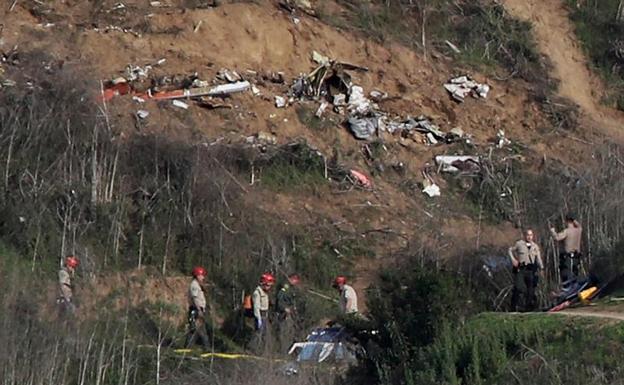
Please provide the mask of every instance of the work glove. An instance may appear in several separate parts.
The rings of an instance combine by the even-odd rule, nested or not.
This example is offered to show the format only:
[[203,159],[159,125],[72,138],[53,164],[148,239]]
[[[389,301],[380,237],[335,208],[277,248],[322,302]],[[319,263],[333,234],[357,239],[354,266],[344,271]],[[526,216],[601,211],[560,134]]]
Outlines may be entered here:
[[261,318],[256,318],[255,320],[255,324],[256,330],[260,330],[262,327],[263,326],[263,322]]

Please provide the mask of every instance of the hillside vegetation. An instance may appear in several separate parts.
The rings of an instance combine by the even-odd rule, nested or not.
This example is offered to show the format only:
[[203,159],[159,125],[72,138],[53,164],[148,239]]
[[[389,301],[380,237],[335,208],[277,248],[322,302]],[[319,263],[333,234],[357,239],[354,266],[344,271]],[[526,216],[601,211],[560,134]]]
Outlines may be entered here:
[[[603,282],[622,272],[621,235],[624,228],[624,152],[618,140],[585,126],[584,111],[558,96],[547,58],[539,53],[529,23],[514,19],[498,1],[347,1],[252,1],[164,1],[154,5],[144,1],[46,2],[19,0],[1,9],[5,25],[0,31],[0,256],[0,376],[6,384],[258,384],[423,384],[594,383],[617,383],[621,375],[621,325],[613,322],[487,313],[507,309],[510,280],[506,250],[525,228],[534,227],[548,269],[539,290],[540,306],[550,305],[550,292],[558,287],[557,246],[549,239],[548,226],[560,226],[565,213],[574,211],[585,228],[583,273],[591,272]],[[341,372],[326,366],[307,368],[295,377],[284,376],[284,352],[273,351],[253,360],[200,359],[175,353],[184,343],[189,272],[197,264],[207,268],[212,352],[248,353],[253,327],[241,310],[242,298],[257,285],[259,274],[271,270],[281,284],[292,271],[303,276],[304,292],[300,340],[307,330],[337,318],[358,336],[367,351],[357,367]],[[295,79],[317,67],[310,57],[315,50],[352,64],[351,80],[366,90],[386,94],[377,102],[385,115],[394,119],[425,116],[446,132],[460,127],[466,136],[433,143],[423,135],[381,132],[367,140],[356,140],[349,131],[346,116],[330,109],[317,118],[320,100],[292,100],[278,109],[275,96],[286,95]],[[164,101],[137,101],[127,94],[103,101],[100,90],[112,80],[148,63],[153,73],[139,85],[184,81],[223,82],[223,69],[234,70],[259,89],[227,97],[186,101],[188,110]],[[605,32],[606,10],[589,1],[571,13],[594,64],[618,77],[617,65],[603,49],[613,41]],[[76,281],[77,317],[62,317],[55,304],[59,263],[67,253],[81,257]],[[331,281],[338,274],[347,275],[359,294],[366,319],[338,318]],[[493,87],[488,97],[453,101],[442,86],[451,77],[466,74]],[[432,161],[436,155],[478,155],[479,169],[446,174]],[[440,185],[442,196],[431,198],[421,192],[427,180]],[[352,171],[364,173],[371,185],[358,182]]]

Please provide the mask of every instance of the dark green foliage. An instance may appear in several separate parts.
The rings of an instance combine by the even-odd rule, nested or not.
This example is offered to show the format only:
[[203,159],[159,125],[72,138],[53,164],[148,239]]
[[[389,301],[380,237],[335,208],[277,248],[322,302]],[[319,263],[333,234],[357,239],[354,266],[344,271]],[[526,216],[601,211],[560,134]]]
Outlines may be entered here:
[[422,349],[436,341],[447,327],[457,327],[465,316],[476,310],[470,288],[455,274],[439,271],[433,267],[425,269],[411,268],[382,272],[378,286],[370,287],[368,305],[371,319],[370,323],[361,327],[379,330],[378,336],[371,338],[368,344],[369,354],[364,364],[364,369],[381,383],[396,384],[412,384],[416,372],[421,366],[418,356]]

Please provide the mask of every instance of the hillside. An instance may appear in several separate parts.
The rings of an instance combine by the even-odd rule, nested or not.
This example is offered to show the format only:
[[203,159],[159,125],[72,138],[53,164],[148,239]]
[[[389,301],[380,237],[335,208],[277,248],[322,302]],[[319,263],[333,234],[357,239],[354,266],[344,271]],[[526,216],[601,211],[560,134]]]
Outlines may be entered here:
[[[294,270],[304,276],[304,287],[322,295],[311,296],[305,327],[319,325],[335,315],[334,304],[320,296],[337,296],[329,284],[336,274],[346,274],[360,296],[360,311],[367,312],[381,279],[379,272],[416,269],[451,272],[474,298],[445,308],[469,318],[479,311],[506,309],[504,294],[512,282],[504,264],[507,249],[527,227],[534,227],[548,269],[539,297],[544,304],[558,283],[557,246],[549,239],[548,226],[559,226],[566,211],[577,212],[585,228],[586,268],[605,278],[619,272],[624,190],[623,113],[601,103],[605,83],[589,68],[564,1],[355,1],[343,0],[291,1],[125,0],[16,0],[0,7],[0,152],[3,193],[0,198],[2,266],[7,292],[2,305],[24,311],[33,322],[33,342],[56,318],[54,302],[58,261],[67,254],[79,254],[82,262],[78,275],[79,323],[86,325],[76,343],[88,350],[88,328],[104,333],[95,348],[123,363],[107,381],[94,353],[88,374],[64,376],[65,382],[123,383],[149,383],[155,376],[135,368],[155,365],[152,347],[181,344],[189,269],[198,264],[208,268],[209,292],[217,349],[243,351],[252,329],[237,318],[242,296],[254,288],[260,273],[272,270],[281,282]],[[489,87],[486,98],[473,91],[460,103],[443,86],[463,74]],[[163,365],[163,384],[201,378],[201,362],[180,370],[175,357]],[[448,172],[434,160],[441,155],[475,156],[477,161],[460,162],[458,172]],[[350,117],[375,122],[375,133],[359,140],[349,124]],[[207,97],[207,88],[247,84],[242,92]],[[360,85],[367,112],[355,112],[353,90]],[[200,97],[165,98],[180,89],[205,93]],[[245,383],[237,369],[227,370],[226,383]],[[439,187],[441,195],[432,198],[422,191],[431,182]],[[530,363],[548,369],[550,356]],[[56,348],[71,341],[46,337]],[[19,320],[6,318],[6,325],[21,328]],[[350,97],[342,106],[335,98],[338,93]],[[50,379],[62,374],[50,363]],[[442,334],[433,334],[441,346],[448,342]],[[15,349],[9,354],[45,354]],[[67,366],[75,365],[76,356],[67,356]],[[266,381],[280,381],[271,371]],[[132,339],[132,354],[125,348]]]

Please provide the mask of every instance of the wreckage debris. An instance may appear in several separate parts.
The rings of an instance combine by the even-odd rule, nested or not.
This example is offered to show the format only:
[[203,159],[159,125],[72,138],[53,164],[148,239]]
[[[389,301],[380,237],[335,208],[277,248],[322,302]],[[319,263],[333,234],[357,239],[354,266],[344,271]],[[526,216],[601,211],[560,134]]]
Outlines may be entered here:
[[476,156],[449,156],[441,155],[435,157],[435,162],[436,164],[442,172],[456,173],[461,172],[479,172],[481,168],[479,158]]
[[373,185],[372,182],[369,177],[368,177],[364,174],[358,171],[352,169],[351,171],[350,169],[350,175],[354,178],[358,185],[366,189],[372,189]]
[[466,97],[471,95],[476,98],[487,98],[490,88],[490,86],[486,84],[481,84],[473,80],[467,76],[461,76],[452,79],[443,86],[449,92],[453,99],[460,103],[464,101]]

